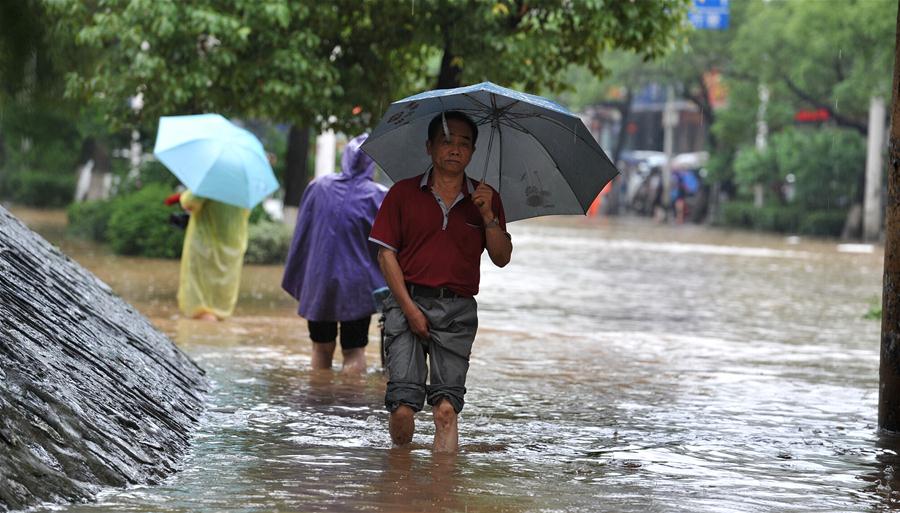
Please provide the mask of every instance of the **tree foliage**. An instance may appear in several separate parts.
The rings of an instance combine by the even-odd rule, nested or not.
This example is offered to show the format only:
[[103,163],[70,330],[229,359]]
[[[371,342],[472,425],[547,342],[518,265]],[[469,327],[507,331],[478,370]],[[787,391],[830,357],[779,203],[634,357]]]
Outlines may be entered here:
[[[741,25],[730,48],[734,61],[731,77],[735,80],[769,84],[775,127],[786,122],[777,115],[785,111],[792,112],[800,108],[824,108],[838,125],[866,134],[869,99],[873,96],[890,97],[891,75],[894,48],[892,44],[898,3],[891,0],[850,0],[842,2],[797,2],[774,0],[753,3],[746,23]],[[778,103],[788,104],[779,111]]]
[[[430,3],[411,0],[340,0],[333,2],[281,0],[219,2],[215,0],[180,1],[174,0],[46,0],[60,22],[77,33],[76,41],[104,54],[92,69],[71,72],[67,85],[68,94],[101,102],[112,123],[129,124],[132,115],[126,100],[141,93],[145,104],[140,116],[150,120],[164,114],[215,111],[228,115],[253,116],[282,121],[325,120],[335,115],[337,124],[373,125],[389,100],[432,85],[450,86],[489,80],[533,90],[565,88],[564,69],[575,61],[600,74],[606,71],[601,55],[611,48],[629,48],[650,59],[663,53],[680,26],[688,0],[661,0],[656,2],[580,1],[547,0],[530,2],[483,0],[436,0]],[[355,105],[370,116],[350,119]]]
[[[760,106],[760,84],[769,92],[763,115],[770,134],[770,144],[795,144],[804,153],[791,164],[780,158],[778,167],[793,166],[797,181],[797,200],[803,204],[805,196],[837,206],[860,200],[863,177],[864,148],[859,138],[843,132],[850,131],[866,136],[869,100],[873,96],[889,97],[897,3],[889,0],[869,0],[838,2],[795,2],[774,0],[767,2],[757,1],[748,3],[744,22],[739,25],[728,49],[732,62],[725,77],[729,92],[728,108],[718,112],[713,130],[721,142],[716,160],[716,177],[725,181],[733,176],[740,182],[747,181],[736,161],[733,171],[728,164],[733,153],[752,154]],[[819,135],[804,134],[802,138],[793,131],[795,112],[806,109],[824,109],[829,115],[828,130]],[[807,196],[805,190],[816,190]]]
[[[153,123],[161,115],[219,112],[228,116],[291,117],[312,117],[334,94],[335,75],[326,55],[320,55],[318,36],[309,29],[310,22],[322,8],[306,2],[237,0],[225,3],[212,0],[185,2],[173,0],[48,0],[60,25],[72,27],[77,44],[93,49],[102,54],[90,70],[74,70],[68,74],[67,87],[68,95],[99,103],[110,123],[120,126],[139,124],[144,120]],[[141,94],[144,105],[138,114],[134,113],[128,99]]]
[[66,26],[52,23],[44,4],[38,0],[23,0],[0,3],[0,92],[0,196],[35,206],[61,205],[71,200],[75,183],[74,171],[82,150],[82,143],[87,133],[100,140],[109,134],[103,125],[98,125],[93,110],[80,102],[64,98],[64,72],[79,69],[91,60],[91,54],[71,44],[73,35]]
[[681,28],[688,2],[683,0],[662,0],[655,2],[628,2],[596,0],[573,2],[559,0],[519,1],[480,0],[475,2],[459,0],[441,0],[416,4],[423,6],[419,12],[410,12],[411,22],[419,25],[418,40],[441,54],[441,65],[435,86],[444,87],[489,80],[516,85],[531,91],[565,89],[565,71],[572,64],[581,64],[596,75],[603,76],[608,70],[603,61],[607,52],[613,49],[633,50],[648,60],[663,55],[671,46],[672,40]]
[[763,184],[779,194],[786,183],[795,183],[794,203],[807,210],[845,208],[857,199],[861,191],[860,177],[864,171],[865,155],[865,141],[859,134],[849,130],[837,128],[830,128],[822,130],[787,129],[773,135],[768,146],[763,149],[747,147],[739,151],[734,165],[736,183],[743,185]]

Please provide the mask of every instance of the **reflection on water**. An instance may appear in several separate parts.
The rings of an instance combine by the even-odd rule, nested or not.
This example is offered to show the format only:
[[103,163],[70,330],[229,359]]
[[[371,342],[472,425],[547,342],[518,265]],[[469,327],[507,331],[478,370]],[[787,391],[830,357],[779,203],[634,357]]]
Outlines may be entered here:
[[875,434],[879,324],[861,318],[881,290],[882,248],[838,248],[836,244],[688,227],[670,229],[629,221],[598,223],[576,217],[519,222],[511,227],[516,247],[512,263],[503,271],[485,265],[479,299],[481,327],[471,363],[467,404],[460,421],[461,452],[455,457],[433,457],[429,448],[434,426],[422,413],[411,449],[390,449],[383,406],[384,381],[377,371],[377,333],[372,332],[368,355],[373,369],[363,378],[308,370],[310,350],[304,323],[293,314],[294,302],[279,290],[281,267],[246,267],[236,318],[215,325],[180,318],[174,306],[177,262],[115,258],[93,246],[63,239],[50,222],[34,224],[143,311],[209,372],[214,385],[193,452],[182,471],[159,486],[105,491],[96,504],[69,506],[64,511],[372,511],[763,512],[878,511],[898,508],[900,443]]

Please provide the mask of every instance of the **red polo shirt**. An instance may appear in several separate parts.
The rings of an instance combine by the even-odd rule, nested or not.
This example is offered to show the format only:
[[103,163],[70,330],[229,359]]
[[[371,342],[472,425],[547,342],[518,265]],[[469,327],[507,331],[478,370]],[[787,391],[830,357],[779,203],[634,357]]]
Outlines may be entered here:
[[[480,258],[486,243],[484,223],[477,207],[471,200],[471,194],[479,182],[466,178],[467,187],[453,205],[445,205],[449,210],[446,216],[440,202],[427,182],[430,172],[397,182],[389,191],[382,204],[374,221],[369,240],[395,251],[406,282],[432,287],[446,287],[460,295],[473,296],[478,293],[480,277]],[[505,230],[505,216],[499,194],[493,190],[492,208],[501,228]]]

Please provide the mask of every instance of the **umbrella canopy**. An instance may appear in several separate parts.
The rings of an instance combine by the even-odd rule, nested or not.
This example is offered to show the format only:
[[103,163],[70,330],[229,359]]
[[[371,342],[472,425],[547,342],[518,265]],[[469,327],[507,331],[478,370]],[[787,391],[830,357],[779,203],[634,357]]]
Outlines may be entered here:
[[219,114],[203,114],[201,115],[173,116],[161,117],[153,154],[187,187],[196,195],[245,208],[252,208],[279,187],[261,142],[250,132],[235,125]]
[[675,170],[694,169],[698,169],[704,166],[708,162],[709,156],[708,152],[702,151],[700,152],[694,152],[684,153],[674,156],[671,162],[671,168]]
[[424,92],[393,103],[362,148],[395,181],[424,173],[432,163],[425,150],[428,124],[435,115],[453,110],[467,114],[479,127],[475,151],[466,173],[474,179],[486,181],[500,193],[508,221],[553,214],[584,214],[602,188],[619,173],[579,117],[548,99],[501,87],[487,81],[473,86]]

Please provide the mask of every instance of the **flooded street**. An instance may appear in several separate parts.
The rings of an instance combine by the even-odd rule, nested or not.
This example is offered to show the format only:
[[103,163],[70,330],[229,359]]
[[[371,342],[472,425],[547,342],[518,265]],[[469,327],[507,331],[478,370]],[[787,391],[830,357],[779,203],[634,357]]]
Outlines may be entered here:
[[419,413],[413,450],[391,450],[383,401],[384,382],[377,368],[379,343],[374,321],[368,351],[371,372],[359,378],[309,371],[310,345],[292,299],[280,290],[280,266],[246,266],[236,317],[217,325],[179,318],[175,302],[178,262],[115,257],[103,249],[64,237],[59,215],[13,210],[24,221],[94,273],[145,314],[206,370],[213,386],[193,450],[182,471],[158,485],[102,492],[96,503],[55,508],[67,512],[365,511],[373,512],[869,512],[900,508],[892,494],[896,444],[876,434],[880,322],[862,318],[881,293],[882,249],[839,245],[834,241],[799,240],[690,226],[660,227],[644,221],[553,218],[513,223],[514,260],[505,270],[484,262],[479,303],[480,329],[475,344],[460,427],[461,452],[455,457],[434,457],[429,449],[433,428],[429,413]]

